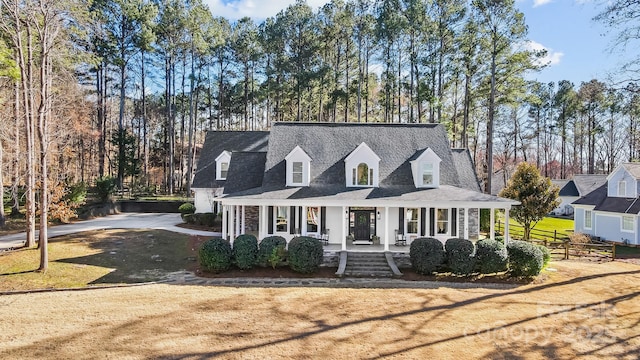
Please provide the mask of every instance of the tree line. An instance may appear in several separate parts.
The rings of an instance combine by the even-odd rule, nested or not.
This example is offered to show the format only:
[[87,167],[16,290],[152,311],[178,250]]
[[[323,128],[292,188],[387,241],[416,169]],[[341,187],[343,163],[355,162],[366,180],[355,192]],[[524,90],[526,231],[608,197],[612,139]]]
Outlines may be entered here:
[[605,172],[622,160],[638,159],[637,124],[637,92],[635,86],[615,87],[594,79],[578,85],[565,81],[547,84],[526,80],[528,75],[544,67],[544,51],[535,51],[527,39],[527,22],[512,0],[334,0],[315,10],[301,0],[259,23],[248,17],[233,21],[215,15],[201,0],[0,0],[0,102],[2,169],[7,174],[14,211],[18,211],[23,188],[30,234],[33,234],[36,210],[46,214],[50,190],[113,175],[120,188],[188,194],[197,155],[207,130],[264,130],[275,121],[441,123],[447,127],[452,147],[471,149],[484,188],[490,190],[493,172],[521,161],[533,161],[548,176],[565,178],[575,173]]

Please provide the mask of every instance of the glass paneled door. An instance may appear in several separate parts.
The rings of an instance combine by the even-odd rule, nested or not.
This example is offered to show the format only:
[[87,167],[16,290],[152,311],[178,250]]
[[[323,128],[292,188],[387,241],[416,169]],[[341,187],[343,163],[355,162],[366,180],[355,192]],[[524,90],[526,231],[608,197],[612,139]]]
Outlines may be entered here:
[[350,232],[354,235],[354,240],[359,241],[367,241],[371,240],[371,236],[375,234],[375,225],[376,219],[375,210],[351,210],[350,215]]

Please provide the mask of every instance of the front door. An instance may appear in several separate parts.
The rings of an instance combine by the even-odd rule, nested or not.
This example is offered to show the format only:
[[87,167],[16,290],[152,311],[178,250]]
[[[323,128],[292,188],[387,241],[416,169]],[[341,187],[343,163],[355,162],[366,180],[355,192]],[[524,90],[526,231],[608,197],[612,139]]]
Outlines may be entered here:
[[371,231],[372,225],[372,217],[375,221],[375,212],[368,210],[357,210],[353,212],[354,219],[353,232],[354,236],[354,240],[359,241],[369,241],[372,235]]

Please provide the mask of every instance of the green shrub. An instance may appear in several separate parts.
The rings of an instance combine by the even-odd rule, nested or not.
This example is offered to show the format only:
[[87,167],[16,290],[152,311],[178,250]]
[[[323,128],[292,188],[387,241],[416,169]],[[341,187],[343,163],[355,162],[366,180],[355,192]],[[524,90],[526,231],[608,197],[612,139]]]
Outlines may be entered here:
[[184,223],[191,224],[195,224],[196,217],[195,214],[184,214],[181,216]]
[[179,213],[183,215],[190,214],[194,214],[196,210],[195,205],[190,203],[183,203],[178,209]]
[[210,212],[206,213],[199,213],[194,215],[197,215],[197,223],[204,226],[213,227],[215,222],[216,215],[213,213]]
[[104,203],[108,201],[116,191],[117,183],[117,179],[112,177],[102,177],[96,180],[96,193],[100,201]]
[[[258,257],[257,263],[261,266],[267,266],[270,262],[270,258],[273,253],[273,250],[281,246],[283,248],[286,250],[286,241],[283,237],[279,236],[270,236],[263,239],[259,244]],[[286,251],[283,256],[283,258],[286,254]]]
[[417,273],[427,275],[432,273],[445,262],[445,251],[442,242],[434,238],[417,238],[411,243],[410,250],[410,259],[412,267]]
[[504,236],[499,235],[495,235],[494,238],[497,241],[503,244],[504,244]]
[[229,269],[231,265],[232,251],[230,243],[222,238],[213,238],[208,240],[204,243],[199,251],[200,264],[205,271],[214,272],[221,272]]
[[237,237],[236,238],[233,243],[233,258],[237,267],[241,269],[249,269],[255,267],[258,251],[258,245],[257,240],[255,236],[250,234],[244,234]]
[[456,238],[450,238],[445,243],[445,247],[448,267],[454,274],[467,275],[474,271],[476,263],[476,259],[474,255],[475,249],[474,244],[470,241],[466,239]]
[[500,272],[507,270],[508,258],[507,250],[503,243],[490,239],[484,239],[476,242],[476,259],[480,272],[484,274],[488,274]]
[[300,237],[296,237],[289,242],[288,261],[292,270],[302,273],[312,273],[316,271],[322,263],[323,259],[323,246],[317,239],[309,237],[302,236]]
[[543,268],[547,267],[551,259],[551,253],[549,249],[546,246],[542,245],[537,245],[541,252],[542,252],[543,258]]
[[534,244],[523,241],[512,241],[508,243],[507,248],[509,258],[508,262],[509,266],[509,272],[514,276],[527,276],[529,277],[538,275],[543,267],[543,255],[541,250]]
[[270,266],[274,269],[280,264],[281,264],[286,257],[287,252],[285,246],[283,245],[278,245],[278,246],[272,249],[272,252],[268,259],[268,262]]

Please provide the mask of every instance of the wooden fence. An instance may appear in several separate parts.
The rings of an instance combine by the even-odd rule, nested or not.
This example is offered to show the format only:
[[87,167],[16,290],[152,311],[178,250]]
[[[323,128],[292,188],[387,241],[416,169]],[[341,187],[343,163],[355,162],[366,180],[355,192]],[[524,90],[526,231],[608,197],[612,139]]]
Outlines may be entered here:
[[[530,232],[530,239],[527,241],[545,246],[551,250],[552,254],[561,254],[564,259],[569,259],[569,256],[611,258],[613,261],[616,257],[616,253],[615,244],[601,242],[581,243],[571,242],[567,231],[563,232],[532,229]],[[509,233],[511,238],[522,239],[524,234],[524,227],[517,225],[509,224]],[[499,234],[504,234],[504,225],[498,220],[496,230]]]

